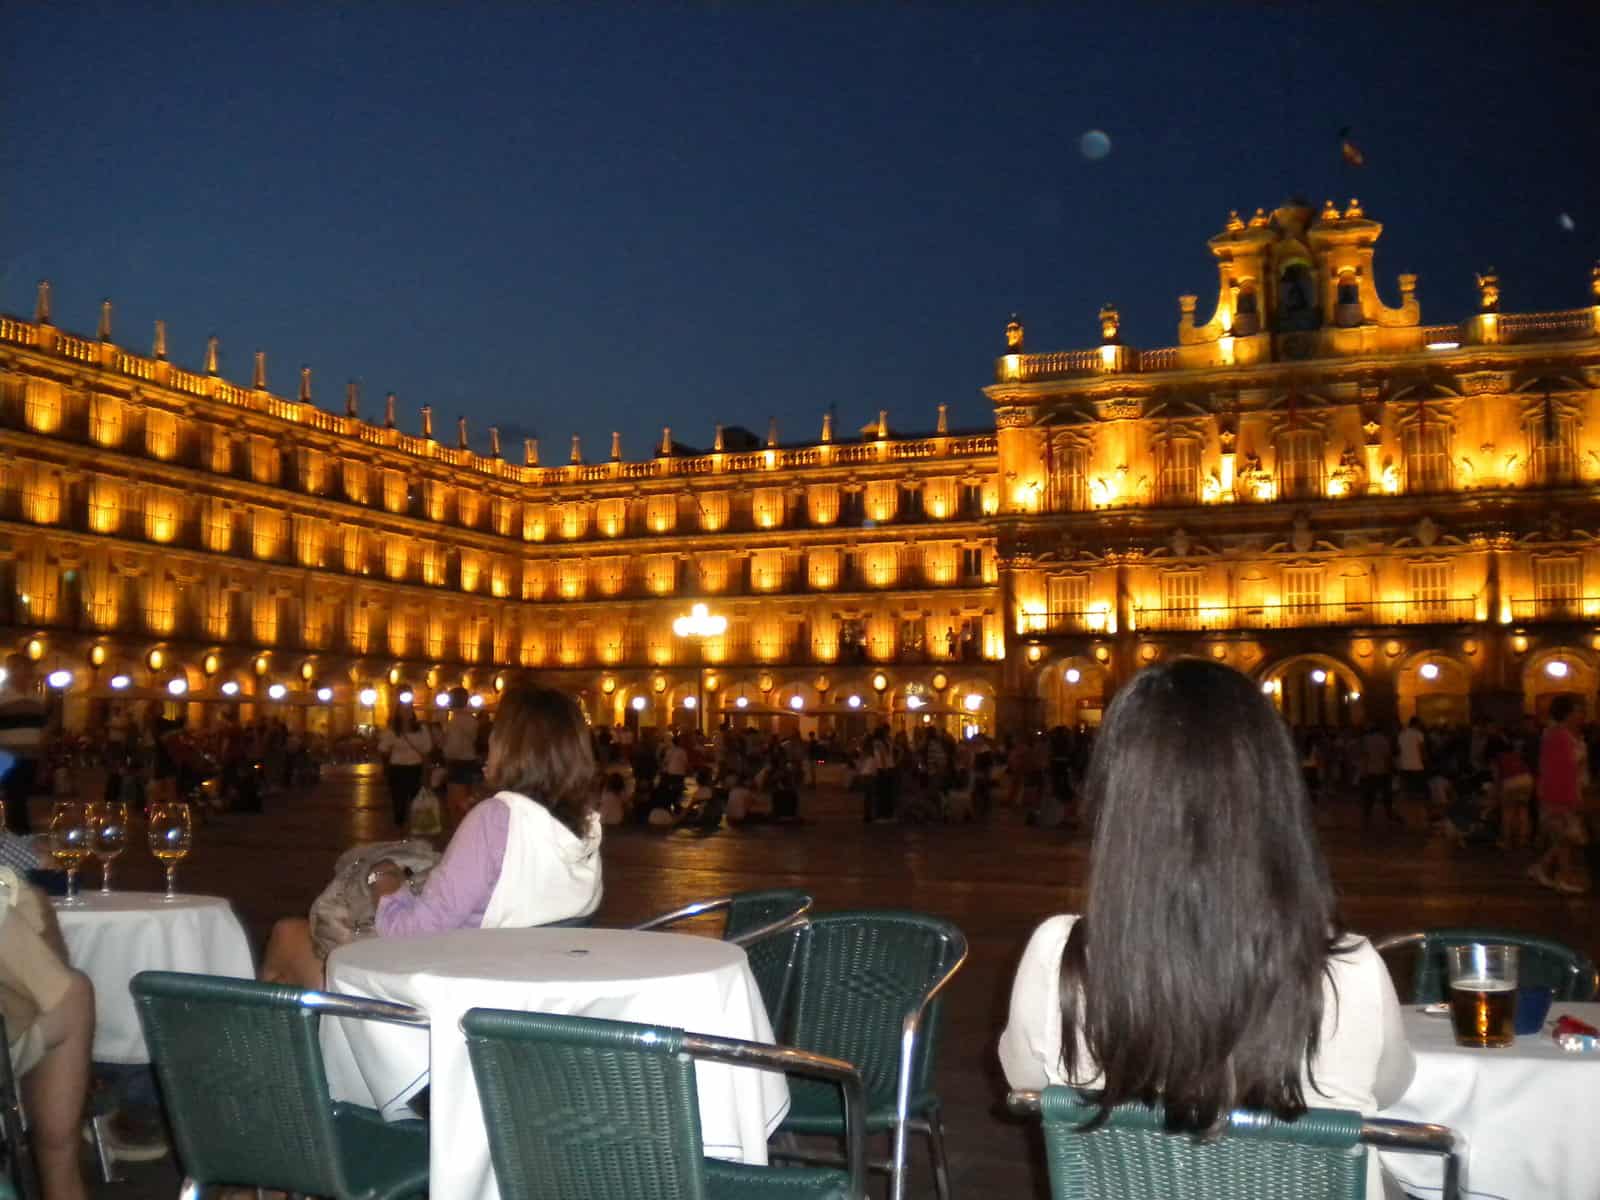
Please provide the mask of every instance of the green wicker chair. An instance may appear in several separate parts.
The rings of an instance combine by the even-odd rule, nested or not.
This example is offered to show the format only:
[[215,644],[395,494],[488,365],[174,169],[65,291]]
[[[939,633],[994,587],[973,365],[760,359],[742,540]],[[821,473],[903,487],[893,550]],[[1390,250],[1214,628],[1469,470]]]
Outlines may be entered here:
[[[485,1120],[498,1187],[503,1200],[635,1200],[646,1197],[673,1197],[682,1200],[863,1200],[865,1179],[862,1087],[859,1074],[849,1064],[770,1045],[695,1035],[676,1029],[570,1016],[473,1008],[461,1019]],[[850,1148],[847,1170],[750,1166],[704,1158],[696,1088],[696,1060],[820,1075],[844,1088]]]
[[1418,932],[1393,935],[1375,940],[1374,946],[1382,956],[1407,947],[1416,949],[1411,991],[1401,1002],[1415,1004],[1437,1003],[1447,999],[1448,984],[1447,947],[1475,942],[1489,942],[1513,945],[1519,948],[1519,983],[1550,986],[1557,1001],[1574,1002],[1594,1000],[1600,983],[1594,963],[1584,955],[1552,939],[1524,933],[1486,928],[1439,928]]
[[322,1015],[426,1025],[426,1017],[407,1006],[247,981],[192,974],[142,972],[130,983],[185,1177],[182,1200],[192,1200],[208,1185],[256,1187],[344,1200],[386,1200],[424,1194],[428,1186],[428,1132],[422,1121],[384,1122],[376,1110],[330,1101],[318,1037]]
[[15,1200],[19,1197],[38,1197],[40,1190],[23,1117],[19,1086],[14,1074],[9,1053],[10,1041],[4,1020],[0,1015],[0,1166],[0,1188],[9,1189],[9,1200]]
[[1240,1110],[1230,1114],[1227,1132],[1210,1140],[1165,1130],[1162,1111],[1140,1105],[1118,1106],[1103,1126],[1087,1131],[1082,1127],[1100,1111],[1073,1088],[1050,1087],[1041,1092],[1017,1092],[1008,1097],[1008,1107],[1017,1115],[1042,1115],[1052,1200],[1115,1200],[1135,1196],[1183,1200],[1366,1200],[1366,1148],[1439,1155],[1445,1159],[1442,1200],[1457,1200],[1459,1185],[1454,1132],[1441,1126],[1363,1117],[1357,1112],[1333,1109],[1312,1109],[1290,1124],[1264,1114]]
[[811,895],[791,888],[739,893],[697,903],[660,915],[633,928],[641,930],[659,929],[712,912],[726,912],[722,938],[745,948],[774,1031],[780,1037],[806,916],[813,904]]
[[[939,994],[967,958],[967,939],[948,921],[916,913],[882,910],[834,913],[811,918],[805,931],[790,1012],[778,1038],[798,1048],[856,1063],[866,1084],[866,1132],[891,1134],[892,1157],[868,1165],[891,1175],[893,1200],[903,1200],[906,1184],[908,1135],[914,1131],[928,1137],[938,1197],[949,1200],[950,1186],[939,1099],[931,1084],[941,1010]],[[837,1090],[809,1080],[791,1081],[791,1112],[780,1129],[793,1134],[838,1136],[844,1129]],[[819,1155],[785,1146],[780,1155],[818,1162]]]

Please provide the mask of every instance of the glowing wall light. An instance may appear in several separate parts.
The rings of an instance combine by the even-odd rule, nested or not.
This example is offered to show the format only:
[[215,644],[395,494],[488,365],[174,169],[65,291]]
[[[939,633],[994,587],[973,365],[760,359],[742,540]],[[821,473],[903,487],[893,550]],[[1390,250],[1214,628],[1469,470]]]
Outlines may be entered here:
[[358,700],[361,705],[370,708],[376,705],[378,697],[377,691],[371,687],[367,687],[362,689],[358,694]]
[[58,690],[65,690],[73,683],[73,675],[70,670],[59,669],[49,673],[46,680],[49,687]]
[[131,678],[125,674],[119,674],[112,677],[109,682],[109,686],[114,690],[121,691],[131,686]]
[[240,685],[236,682],[231,680],[222,684],[220,690],[223,695],[230,697],[236,697],[240,691]]
[[188,684],[186,680],[182,678],[174,678],[167,683],[166,689],[169,694],[174,697],[180,697],[186,694],[188,690]]
[[273,683],[267,690],[269,698],[275,701],[281,701],[286,697],[288,690],[286,686],[282,683]]

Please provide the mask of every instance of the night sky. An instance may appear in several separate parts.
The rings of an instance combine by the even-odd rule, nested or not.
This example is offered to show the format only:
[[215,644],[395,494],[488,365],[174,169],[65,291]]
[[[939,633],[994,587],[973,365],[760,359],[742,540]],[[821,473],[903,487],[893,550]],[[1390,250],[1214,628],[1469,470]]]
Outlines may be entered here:
[[[1098,305],[1115,301],[1134,345],[1175,343],[1179,293],[1198,292],[1203,321],[1216,294],[1206,242],[1232,209],[1355,196],[1387,229],[1377,251],[1380,292],[1396,304],[1398,272],[1417,271],[1424,322],[1455,321],[1473,308],[1473,270],[1498,267],[1507,311],[1579,307],[1600,248],[1594,50],[1600,43],[1600,5],[1186,6],[723,5],[719,6],[146,5],[5,5],[0,35],[0,310],[30,316],[36,279],[54,281],[57,325],[93,335],[101,297],[115,299],[117,341],[148,353],[154,319],[168,320],[171,358],[198,368],[208,333],[221,336],[223,374],[248,384],[252,351],[266,349],[273,390],[293,395],[301,363],[313,366],[317,402],[339,411],[347,378],[362,381],[366,416],[380,420],[383,392],[398,391],[404,428],[431,402],[441,437],[454,438],[454,417],[543,436],[546,460],[564,461],[571,432],[597,460],[618,428],[628,457],[645,457],[666,422],[680,441],[705,446],[717,420],[762,431],[776,414],[784,440],[812,439],[829,403],[847,430],[887,407],[898,430],[930,429],[940,401],[963,428],[992,424],[982,395],[1010,312],[1023,315],[1031,351],[1093,345]],[[1086,159],[1079,139],[1094,128],[1112,139],[1108,157]],[[1367,156],[1362,170],[1340,162],[1340,126]]]

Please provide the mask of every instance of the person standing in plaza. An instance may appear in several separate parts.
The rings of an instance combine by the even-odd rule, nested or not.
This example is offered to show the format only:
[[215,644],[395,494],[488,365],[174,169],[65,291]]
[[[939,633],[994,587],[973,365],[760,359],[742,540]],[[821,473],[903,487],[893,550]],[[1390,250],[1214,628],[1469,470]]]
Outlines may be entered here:
[[412,705],[397,703],[389,724],[380,737],[378,749],[385,765],[385,772],[396,828],[406,828],[412,801],[420,789],[425,766],[435,750],[432,733],[420,723]]
[[1588,841],[1581,810],[1586,770],[1587,749],[1579,733],[1581,713],[1571,695],[1559,695],[1550,703],[1550,722],[1540,742],[1537,787],[1541,826],[1550,846],[1529,871],[1529,876],[1542,885],[1566,894],[1582,894],[1590,889],[1581,878],[1576,849]]
[[1381,726],[1374,722],[1360,738],[1360,787],[1363,828],[1369,827],[1374,806],[1379,803],[1383,805],[1392,823],[1403,824],[1403,818],[1395,811],[1393,775],[1395,755],[1389,736]]
[[1426,738],[1420,718],[1413,715],[1396,738],[1396,764],[1403,789],[1407,796],[1415,798],[1422,802],[1426,811],[1427,796],[1426,755]]
[[468,705],[468,693],[464,687],[455,687],[449,693],[450,713],[443,727],[441,750],[445,759],[447,787],[447,806],[452,821],[459,822],[471,806],[471,790],[478,772],[478,718]]

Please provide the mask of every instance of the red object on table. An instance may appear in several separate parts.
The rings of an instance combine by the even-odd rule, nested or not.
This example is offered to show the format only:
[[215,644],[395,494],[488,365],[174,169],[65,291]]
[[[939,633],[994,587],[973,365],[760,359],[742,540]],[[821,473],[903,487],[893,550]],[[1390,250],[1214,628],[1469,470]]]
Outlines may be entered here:
[[1558,1038],[1564,1035],[1581,1035],[1593,1037],[1600,1037],[1600,1030],[1588,1023],[1568,1015],[1563,1015],[1557,1021],[1553,1030],[1553,1036]]

